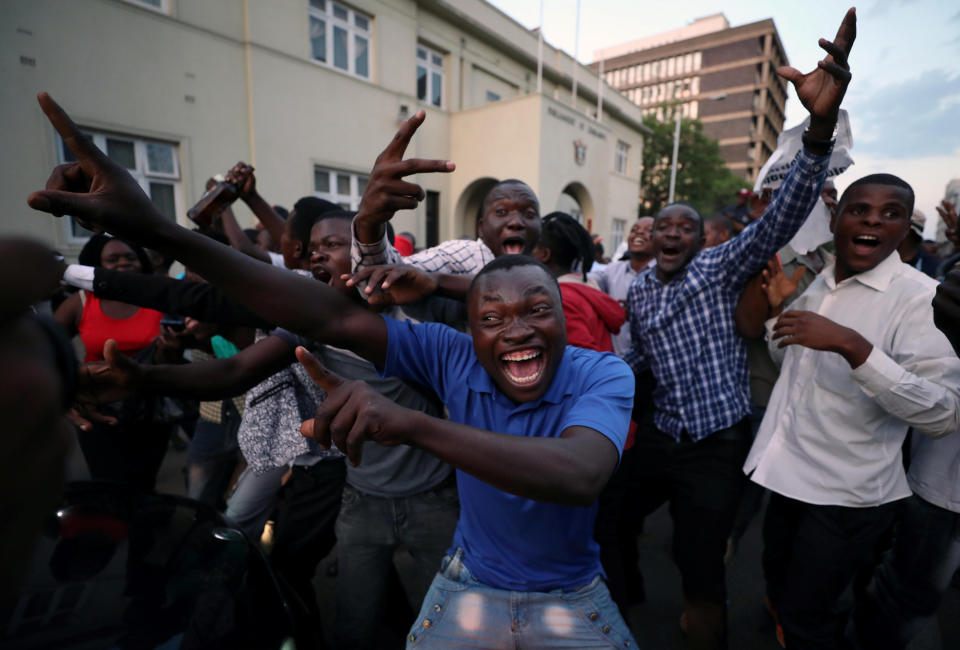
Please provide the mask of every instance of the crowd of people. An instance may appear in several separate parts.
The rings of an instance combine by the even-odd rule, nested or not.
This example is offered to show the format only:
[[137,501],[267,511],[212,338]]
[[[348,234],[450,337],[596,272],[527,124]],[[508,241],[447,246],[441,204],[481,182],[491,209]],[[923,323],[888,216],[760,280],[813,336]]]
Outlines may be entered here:
[[[393,235],[390,222],[396,211],[415,208],[425,195],[409,175],[454,172],[453,162],[403,157],[425,114],[410,117],[377,159],[357,212],[314,197],[300,198],[288,213],[259,195],[254,168],[239,162],[225,177],[258,219],[258,229],[242,230],[226,202],[203,228],[186,229],[161,216],[129,175],[96,148],[48,94],[39,95],[40,106],[73,154],[27,202],[38,211],[72,216],[96,232],[73,265],[57,264],[41,246],[0,241],[12,260],[38,269],[31,282],[2,286],[4,399],[23,440],[24,468],[42,456],[52,468],[62,456],[63,411],[75,426],[90,476],[151,491],[174,429],[189,430],[186,491],[257,541],[271,520],[270,566],[300,599],[307,646],[326,647],[313,581],[319,563],[337,545],[334,648],[374,648],[380,635],[376,622],[401,611],[408,648],[635,647],[627,610],[645,598],[636,540],[646,516],[668,502],[684,606],[678,616],[687,648],[728,648],[726,568],[744,530],[765,502],[762,568],[779,644],[788,648],[904,648],[939,603],[960,563],[960,435],[960,373],[960,272],[927,248],[911,186],[893,174],[873,174],[851,182],[840,197],[827,175],[837,114],[851,77],[848,59],[856,34],[856,13],[850,9],[814,71],[780,68],[811,117],[801,151],[776,191],[740,195],[734,210],[704,217],[688,203],[674,203],[633,223],[623,250],[610,263],[596,263],[596,240],[564,212],[542,215],[537,195],[522,179],[501,180],[483,198],[475,240],[453,240],[417,252],[412,234]],[[833,239],[807,251],[787,245],[819,204],[826,207]],[[400,547],[413,557],[413,577],[400,587],[392,559]],[[53,297],[52,321],[27,313],[28,305]],[[55,480],[35,496],[37,513],[55,503]],[[939,212],[956,239],[956,211],[945,201]],[[78,335],[86,355],[79,365],[66,338]],[[841,594],[853,587],[854,608],[840,612]],[[179,279],[167,276],[173,259],[187,269]]]

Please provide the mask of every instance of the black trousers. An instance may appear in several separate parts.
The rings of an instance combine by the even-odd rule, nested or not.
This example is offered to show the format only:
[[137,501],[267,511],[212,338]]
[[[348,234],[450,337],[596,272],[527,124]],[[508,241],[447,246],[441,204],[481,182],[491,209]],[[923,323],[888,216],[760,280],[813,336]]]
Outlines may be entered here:
[[310,626],[317,632],[314,641],[316,647],[322,647],[322,634],[320,624],[320,614],[312,582],[319,562],[330,553],[336,542],[334,527],[339,511],[346,475],[345,460],[340,458],[333,460],[323,460],[311,466],[293,466],[290,478],[282,490],[282,500],[274,530],[274,543],[270,557],[273,568],[294,590],[307,608],[310,618],[297,624]]
[[92,479],[118,481],[135,487],[146,492],[152,492],[173,431],[173,425],[166,423],[140,422],[125,422],[112,426],[94,422],[91,431],[77,430],[79,445],[90,472]]
[[722,648],[726,646],[726,592],[724,554],[746,478],[741,468],[752,441],[748,421],[744,420],[695,442],[685,436],[678,442],[672,436],[657,429],[649,416],[638,430],[634,451],[636,461],[628,491],[638,508],[637,516],[646,516],[668,501],[673,525],[672,555],[681,575],[687,615],[688,647],[705,648]]
[[859,508],[807,504],[772,492],[763,528],[764,540],[763,565],[768,595],[779,616],[788,649],[794,650],[842,648],[845,619],[837,610],[838,600],[860,568],[872,561],[877,541],[893,524],[903,501],[894,502],[875,507]]

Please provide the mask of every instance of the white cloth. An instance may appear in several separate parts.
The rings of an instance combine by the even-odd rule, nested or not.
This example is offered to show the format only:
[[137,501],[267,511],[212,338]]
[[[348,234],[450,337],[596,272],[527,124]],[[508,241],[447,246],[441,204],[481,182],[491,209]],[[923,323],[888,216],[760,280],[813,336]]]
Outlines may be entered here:
[[896,250],[875,268],[835,284],[834,263],[829,264],[789,309],[813,312],[857,331],[874,346],[867,360],[855,370],[838,354],[792,345],[780,350],[771,338],[774,319],[767,322],[771,356],[783,365],[759,431],[743,468],[753,481],[787,497],[812,504],[857,507],[875,506],[911,495],[901,461],[901,446],[908,427],[929,435],[944,435],[960,428],[960,361],[944,336],[933,325],[931,302],[937,282],[901,262]]
[[61,284],[72,286],[81,289],[92,292],[94,289],[94,276],[95,268],[93,267],[74,264],[69,264],[66,269],[61,280]]
[[281,268],[287,268],[282,254],[270,251],[266,251],[268,256],[269,256],[271,265]]

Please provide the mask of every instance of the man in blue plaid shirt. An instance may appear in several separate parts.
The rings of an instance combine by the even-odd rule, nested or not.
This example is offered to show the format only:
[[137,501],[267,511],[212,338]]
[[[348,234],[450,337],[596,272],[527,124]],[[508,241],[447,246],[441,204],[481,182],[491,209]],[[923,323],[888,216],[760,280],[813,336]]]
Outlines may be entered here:
[[690,648],[721,648],[726,646],[725,579],[723,557],[744,478],[741,468],[750,446],[748,373],[745,344],[735,331],[733,312],[745,284],[794,236],[815,204],[826,176],[838,110],[851,76],[846,59],[855,37],[856,12],[849,10],[833,43],[821,38],[820,45],[829,54],[809,75],[792,68],[780,68],[777,73],[794,84],[800,100],[810,113],[810,125],[804,136],[804,146],[762,218],[747,226],[739,236],[720,246],[701,251],[704,242],[703,221],[697,210],[680,202],[665,207],[656,217],[652,242],[658,266],[638,276],[627,295],[633,348],[624,358],[637,373],[650,368],[657,380],[653,412],[646,414],[635,443],[637,494],[644,514],[668,500],[674,524],[673,552],[682,576],[685,604],[682,626],[686,629]]

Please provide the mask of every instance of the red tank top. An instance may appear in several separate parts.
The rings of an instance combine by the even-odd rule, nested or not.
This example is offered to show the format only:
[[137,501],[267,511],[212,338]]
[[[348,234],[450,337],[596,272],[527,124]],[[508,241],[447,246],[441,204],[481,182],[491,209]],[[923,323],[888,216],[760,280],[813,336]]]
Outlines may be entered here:
[[100,299],[90,292],[85,292],[85,301],[78,329],[79,335],[86,349],[85,362],[102,361],[104,344],[109,339],[116,339],[119,351],[130,356],[150,345],[160,331],[161,312],[141,307],[132,317],[125,319],[117,319],[109,317],[103,312]]

